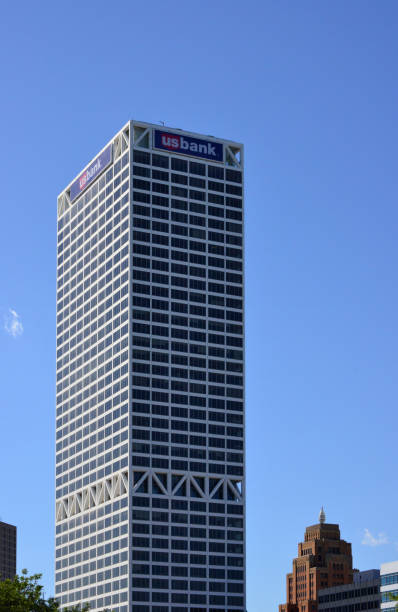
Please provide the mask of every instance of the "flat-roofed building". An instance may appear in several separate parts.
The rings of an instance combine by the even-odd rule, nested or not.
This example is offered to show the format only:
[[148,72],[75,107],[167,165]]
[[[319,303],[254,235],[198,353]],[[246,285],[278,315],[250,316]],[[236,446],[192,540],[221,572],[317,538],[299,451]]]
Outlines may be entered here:
[[395,561],[381,564],[380,573],[381,584],[380,588],[381,594],[381,608],[382,612],[396,612],[396,606],[398,602],[394,602],[391,598],[391,596],[398,597],[398,561]]
[[352,584],[348,584],[322,589],[318,593],[318,612],[355,612],[361,610],[380,610],[380,570],[368,570],[361,572],[354,571]]
[[243,147],[240,143],[130,120],[62,192],[58,199],[56,457],[56,594],[63,607],[88,602],[93,610],[109,608],[116,612],[245,611],[244,394],[243,277]]
[[17,528],[13,525],[5,523],[0,521],[0,580],[11,579],[15,577],[16,573],[16,555],[17,533]]

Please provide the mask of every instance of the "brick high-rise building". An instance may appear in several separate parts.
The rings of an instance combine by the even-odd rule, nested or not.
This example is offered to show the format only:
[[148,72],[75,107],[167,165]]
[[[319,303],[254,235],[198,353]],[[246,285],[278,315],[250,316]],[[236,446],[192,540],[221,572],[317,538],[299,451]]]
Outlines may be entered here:
[[298,556],[293,561],[293,571],[286,576],[287,603],[279,605],[279,612],[318,612],[317,596],[319,589],[353,583],[353,575],[351,544],[341,539],[339,526],[335,524],[326,524],[325,519],[325,514],[322,507],[319,517],[319,523],[306,528],[304,542],[298,543]]
[[16,544],[17,530],[15,526],[5,523],[0,521],[0,580],[13,579],[16,574]]

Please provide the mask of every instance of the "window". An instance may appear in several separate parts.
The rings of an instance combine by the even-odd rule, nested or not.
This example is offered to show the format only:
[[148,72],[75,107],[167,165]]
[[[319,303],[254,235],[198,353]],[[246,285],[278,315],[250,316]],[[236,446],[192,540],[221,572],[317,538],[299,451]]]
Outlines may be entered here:
[[190,173],[205,176],[205,170],[206,168],[204,164],[199,163],[191,161],[189,165],[190,171]]

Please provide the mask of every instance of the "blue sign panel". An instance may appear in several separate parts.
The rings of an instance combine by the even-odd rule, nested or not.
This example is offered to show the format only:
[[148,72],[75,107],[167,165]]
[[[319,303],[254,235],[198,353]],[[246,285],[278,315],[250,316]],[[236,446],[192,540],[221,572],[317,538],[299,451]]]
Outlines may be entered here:
[[81,194],[90,183],[99,176],[102,172],[112,161],[112,145],[109,145],[92,163],[70,187],[70,199],[72,201]]
[[172,152],[198,157],[213,161],[223,162],[223,144],[196,138],[190,136],[167,132],[160,130],[154,130],[154,147]]

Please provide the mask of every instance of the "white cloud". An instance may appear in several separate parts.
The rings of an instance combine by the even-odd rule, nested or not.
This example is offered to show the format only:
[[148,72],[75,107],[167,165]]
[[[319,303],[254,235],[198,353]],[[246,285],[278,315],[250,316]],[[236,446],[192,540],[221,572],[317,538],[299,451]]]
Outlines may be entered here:
[[23,334],[23,326],[19,316],[15,310],[9,308],[9,312],[5,315],[4,320],[4,330],[10,335],[15,338]]
[[374,547],[383,545],[388,543],[389,541],[387,535],[383,533],[379,533],[376,537],[368,530],[370,529],[365,528],[363,537],[362,542],[363,545],[368,546]]

